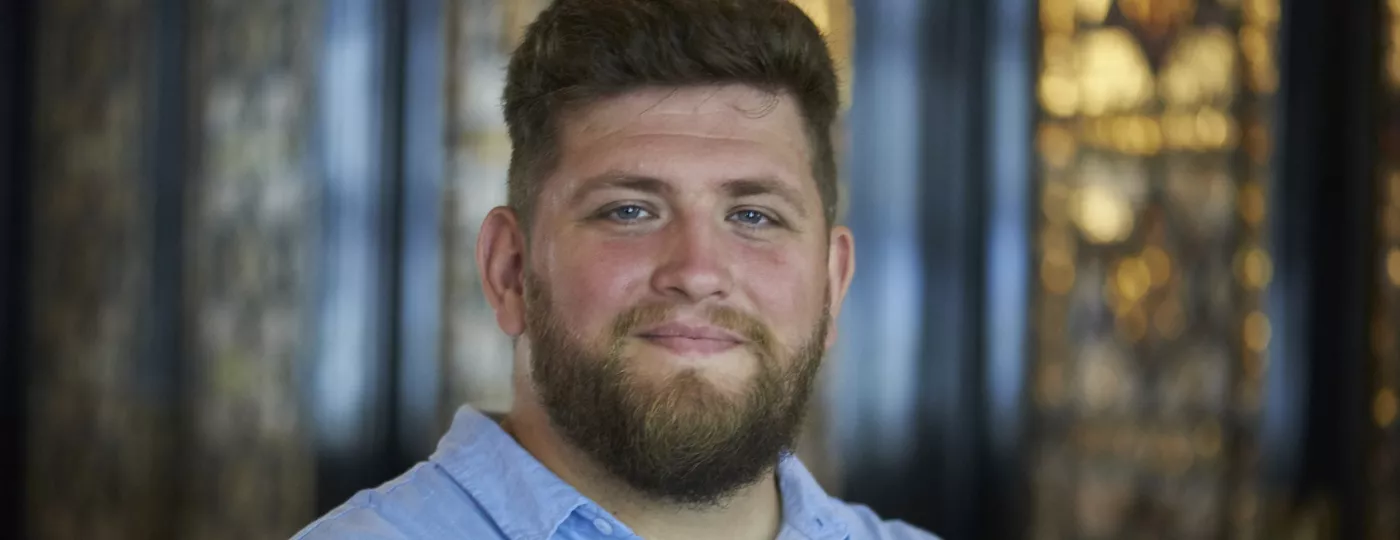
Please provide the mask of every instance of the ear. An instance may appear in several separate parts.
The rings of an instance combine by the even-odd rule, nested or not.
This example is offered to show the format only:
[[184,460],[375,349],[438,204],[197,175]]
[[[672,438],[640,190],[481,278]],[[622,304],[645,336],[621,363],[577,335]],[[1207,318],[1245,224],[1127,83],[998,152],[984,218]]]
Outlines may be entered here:
[[514,338],[523,333],[525,324],[524,287],[525,238],[515,212],[507,207],[496,207],[489,212],[483,222],[478,236],[475,256],[484,294],[495,311],[498,325],[505,333]]
[[829,319],[825,346],[829,348],[835,344],[837,337],[836,323],[855,271],[855,253],[853,233],[846,226],[836,226],[831,229],[828,245],[828,285],[830,293]]

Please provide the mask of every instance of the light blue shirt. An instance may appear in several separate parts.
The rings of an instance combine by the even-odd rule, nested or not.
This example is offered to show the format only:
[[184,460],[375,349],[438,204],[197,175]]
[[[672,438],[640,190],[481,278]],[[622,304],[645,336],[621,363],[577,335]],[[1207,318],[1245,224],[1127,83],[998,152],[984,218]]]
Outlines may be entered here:
[[[365,539],[564,540],[639,538],[624,524],[551,472],[498,426],[496,422],[468,407],[462,407],[432,456],[403,475],[375,489],[363,491],[298,533],[295,539]],[[883,521],[865,506],[847,504],[827,495],[796,457],[787,456],[779,462],[778,473],[784,520],[777,540],[937,540],[929,534],[899,521]]]

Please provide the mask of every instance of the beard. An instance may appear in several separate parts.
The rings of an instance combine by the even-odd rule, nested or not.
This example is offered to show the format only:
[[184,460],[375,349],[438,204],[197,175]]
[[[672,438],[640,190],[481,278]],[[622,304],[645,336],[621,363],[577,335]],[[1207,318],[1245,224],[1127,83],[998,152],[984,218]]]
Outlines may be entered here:
[[830,308],[824,308],[807,340],[790,350],[783,350],[767,327],[753,317],[732,308],[714,307],[707,312],[711,324],[745,336],[745,345],[757,361],[754,373],[739,395],[717,388],[695,369],[687,369],[660,382],[642,380],[629,366],[641,360],[624,355],[627,341],[638,328],[669,320],[675,306],[657,304],[633,307],[616,318],[601,341],[590,342],[568,331],[555,313],[548,288],[541,278],[526,272],[526,330],[532,344],[531,379],[555,429],[610,474],[646,497],[688,507],[717,505],[742,488],[755,483],[787,453],[798,434],[822,359]]

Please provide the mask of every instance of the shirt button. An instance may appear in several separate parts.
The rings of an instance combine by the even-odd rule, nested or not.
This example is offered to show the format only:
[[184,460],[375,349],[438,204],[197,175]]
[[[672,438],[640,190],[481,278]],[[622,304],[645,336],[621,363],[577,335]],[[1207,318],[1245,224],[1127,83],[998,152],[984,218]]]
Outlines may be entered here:
[[604,535],[611,535],[613,530],[612,526],[605,520],[601,518],[593,520],[593,524],[600,533]]

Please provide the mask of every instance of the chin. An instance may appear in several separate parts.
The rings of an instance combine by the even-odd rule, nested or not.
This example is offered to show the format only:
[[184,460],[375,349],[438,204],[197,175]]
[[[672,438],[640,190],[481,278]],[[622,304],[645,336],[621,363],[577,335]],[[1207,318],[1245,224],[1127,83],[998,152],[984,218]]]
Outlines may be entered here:
[[698,418],[740,407],[744,403],[745,386],[732,382],[718,382],[702,372],[694,369],[687,369],[649,386],[653,389],[649,393],[652,399],[667,403],[670,410],[674,413],[682,415],[698,415],[691,418]]
[[646,347],[647,349],[628,356],[627,363],[630,369],[638,378],[654,388],[677,386],[698,386],[727,395],[737,396],[747,389],[754,375],[757,359],[743,350],[729,351],[718,354],[701,356],[678,354],[662,349]]

